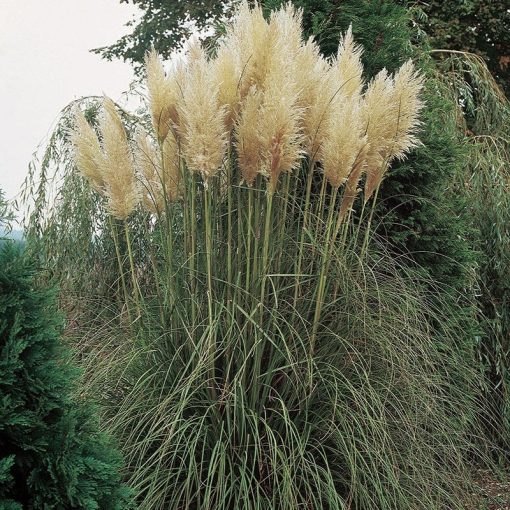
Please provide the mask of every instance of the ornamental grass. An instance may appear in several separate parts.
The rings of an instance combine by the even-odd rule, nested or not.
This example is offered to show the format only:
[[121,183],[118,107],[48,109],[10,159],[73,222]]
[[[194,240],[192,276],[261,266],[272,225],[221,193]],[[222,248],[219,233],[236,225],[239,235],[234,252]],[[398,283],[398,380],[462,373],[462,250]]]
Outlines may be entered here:
[[362,48],[354,41],[350,28],[341,39],[336,57],[324,59],[314,39],[303,40],[300,11],[289,4],[265,17],[261,8],[243,2],[213,52],[206,51],[197,41],[190,44],[187,57],[167,70],[154,50],[146,58],[148,116],[123,126],[121,111],[105,98],[99,125],[93,128],[78,111],[73,137],[76,165],[105,205],[114,239],[118,265],[118,294],[129,319],[121,325],[103,324],[90,335],[110,340],[97,346],[91,362],[89,389],[107,388],[107,422],[123,446],[129,481],[143,509],[407,509],[460,508],[458,491],[465,476],[462,457],[469,444],[458,419],[471,405],[468,396],[451,382],[451,373],[469,379],[470,371],[452,350],[444,361],[428,330],[429,319],[441,320],[440,311],[430,309],[415,280],[409,281],[383,248],[370,243],[370,221],[355,226],[349,218],[356,199],[370,212],[381,184],[393,162],[417,146],[423,80],[410,61],[392,75],[384,70],[368,83],[363,79]]

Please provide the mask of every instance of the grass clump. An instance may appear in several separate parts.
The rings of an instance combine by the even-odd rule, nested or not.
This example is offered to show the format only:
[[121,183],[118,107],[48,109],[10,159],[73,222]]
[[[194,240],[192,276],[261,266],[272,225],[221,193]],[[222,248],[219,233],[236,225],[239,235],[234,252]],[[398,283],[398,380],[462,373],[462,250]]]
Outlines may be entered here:
[[[464,464],[470,445],[467,432],[473,403],[465,389],[475,384],[469,360],[459,357],[454,338],[445,336],[440,349],[429,332],[430,316],[442,321],[439,312],[430,309],[420,290],[420,282],[404,276],[388,254],[374,250],[361,267],[352,244],[332,257],[329,274],[330,286],[313,356],[309,348],[313,330],[314,293],[309,284],[294,307],[292,280],[282,275],[271,277],[280,290],[269,307],[264,309],[265,324],[257,325],[253,308],[232,310],[225,301],[214,301],[213,329],[216,349],[209,355],[208,328],[197,335],[196,325],[208,321],[205,301],[194,324],[180,296],[172,324],[162,324],[154,312],[138,342],[126,343],[124,333],[113,323],[78,338],[86,354],[91,393],[105,387],[111,389],[104,402],[105,420],[121,444],[129,466],[130,484],[139,496],[140,508],[314,508],[461,508],[461,493],[469,478]],[[305,251],[306,268],[321,249],[315,242]],[[255,353],[262,352],[257,371]]]

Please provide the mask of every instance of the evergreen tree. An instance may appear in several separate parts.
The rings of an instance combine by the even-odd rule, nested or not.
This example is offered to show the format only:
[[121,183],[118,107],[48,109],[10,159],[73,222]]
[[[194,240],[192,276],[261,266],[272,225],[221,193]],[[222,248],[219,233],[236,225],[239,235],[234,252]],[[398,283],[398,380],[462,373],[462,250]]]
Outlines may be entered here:
[[0,508],[7,510],[30,509],[125,509],[129,506],[126,488],[121,485],[119,476],[120,458],[99,428],[94,409],[76,394],[78,373],[68,362],[68,353],[61,346],[59,335],[63,321],[56,311],[54,290],[38,289],[35,284],[34,266],[26,256],[22,256],[14,245],[9,243],[0,250]]

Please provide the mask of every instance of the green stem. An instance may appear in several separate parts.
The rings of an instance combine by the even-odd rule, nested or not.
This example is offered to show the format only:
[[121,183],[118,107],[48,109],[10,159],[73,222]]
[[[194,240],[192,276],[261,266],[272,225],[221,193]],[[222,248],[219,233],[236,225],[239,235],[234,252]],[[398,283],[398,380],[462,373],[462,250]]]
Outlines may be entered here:
[[321,268],[317,293],[310,345],[310,357],[312,357],[314,353],[317,333],[321,315],[329,265],[329,261],[332,255],[333,247],[333,241],[331,235],[332,226],[338,188],[334,188],[328,213],[326,229],[325,244],[321,262]]
[[282,257],[284,252],[285,244],[285,228],[287,224],[287,216],[288,206],[290,199],[290,183],[292,174],[289,171],[286,175],[283,197],[279,199],[284,200],[283,211],[281,215],[280,214],[278,220],[279,224],[278,235],[276,241],[277,246],[278,244],[278,254],[277,271],[280,272]]
[[228,213],[227,220],[227,282],[228,280],[227,299],[230,301],[232,297],[232,283],[233,285],[232,276],[232,178],[231,155],[231,148],[229,144],[229,148],[227,158],[227,189],[228,187],[227,204]]
[[253,244],[252,271],[252,275],[251,282],[252,285],[257,282],[258,268],[260,255],[259,254],[259,246],[260,228],[259,230],[261,211],[261,189],[257,189],[253,191],[257,195],[255,198],[254,219],[253,228],[252,230],[250,225],[250,230],[248,233],[249,236],[253,236],[254,240]]
[[300,238],[298,255],[295,273],[294,305],[296,307],[299,295],[300,279],[301,268],[303,256],[305,234],[308,226],[308,219],[310,207],[311,189],[313,180],[314,162],[312,159],[309,165],[308,171],[305,200],[305,205],[303,215],[303,222],[300,234]]
[[211,187],[207,187],[204,191],[204,210],[205,232],[206,256],[207,280],[208,315],[209,328],[208,343],[208,353],[212,356],[214,352],[214,340],[212,332],[213,320],[213,297],[212,274],[212,235],[211,212],[210,210],[211,206]]
[[127,221],[126,219],[124,222],[124,227],[126,240],[128,251],[128,255],[130,266],[132,278],[133,288],[133,293],[135,298],[135,302],[137,307],[137,311],[139,318],[141,315],[141,307],[140,303],[141,293],[136,276],[133,253],[132,252],[131,243]]
[[[353,246],[356,247],[357,245],[360,232],[363,221],[364,218],[366,205],[366,201],[363,201],[359,219],[358,226],[355,232]],[[348,212],[351,214],[352,210]]]
[[266,212],[264,231],[263,247],[262,266],[262,282],[260,303],[261,305],[261,311],[264,307],[265,289],[265,284],[267,276],[268,270],[269,235],[270,233],[271,227],[273,196],[272,192],[267,193]]
[[360,256],[360,261],[364,259],[368,245],[371,227],[372,222],[378,196],[380,185],[376,188],[371,207],[369,218],[366,229],[363,243]]
[[346,242],[349,229],[349,227],[352,215],[352,211],[351,208],[348,212],[347,218],[343,222],[343,226],[341,240],[341,247],[345,247]]
[[254,189],[251,186],[248,191],[248,209],[247,228],[245,233],[246,237],[246,266],[245,285],[245,289],[246,293],[249,293],[250,285],[251,246],[252,232],[253,200]]
[[[319,199],[316,211],[316,231],[319,232],[322,230],[320,225],[323,218],[324,206],[324,201],[326,193],[327,181],[323,174],[322,176],[322,182],[319,197]],[[329,214],[329,209],[328,212]]]
[[112,220],[111,216],[108,216],[110,226],[114,242],[119,271],[124,297],[126,307],[129,321],[130,325],[132,324],[132,320],[130,307],[129,300],[129,295],[127,289],[124,273],[124,269],[120,252],[118,237],[117,232],[117,228]]
[[252,400],[254,405],[258,404],[259,397],[258,392],[258,379],[260,376],[263,352],[263,348],[264,342],[258,340],[263,333],[260,332],[264,330],[263,323],[266,280],[269,269],[268,255],[269,253],[269,238],[272,222],[272,211],[273,195],[272,190],[268,189],[267,194],[265,220],[264,229],[262,262],[261,271],[262,280],[261,285],[259,307],[259,328],[256,332],[255,339],[257,343],[254,349],[254,358],[252,378],[253,383],[252,390]]
[[189,280],[191,296],[191,323],[193,330],[196,326],[197,313],[196,292],[195,264],[196,252],[196,231],[197,227],[196,208],[196,185],[194,172],[189,176],[191,193],[189,208],[187,208],[190,214],[188,227],[190,232],[190,242],[189,265]]

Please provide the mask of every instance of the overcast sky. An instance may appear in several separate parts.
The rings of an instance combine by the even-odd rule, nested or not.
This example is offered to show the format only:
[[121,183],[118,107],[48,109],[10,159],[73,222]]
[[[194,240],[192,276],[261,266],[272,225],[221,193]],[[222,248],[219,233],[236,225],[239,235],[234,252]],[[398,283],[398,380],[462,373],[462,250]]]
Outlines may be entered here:
[[0,187],[5,191],[7,198],[13,198],[18,194],[33,152],[47,137],[60,110],[73,99],[81,96],[104,93],[117,100],[123,91],[127,90],[133,75],[130,66],[120,61],[107,62],[88,51],[92,48],[112,43],[129,30],[123,25],[136,14],[135,8],[115,0],[0,0]]

